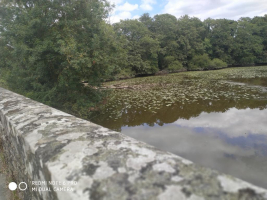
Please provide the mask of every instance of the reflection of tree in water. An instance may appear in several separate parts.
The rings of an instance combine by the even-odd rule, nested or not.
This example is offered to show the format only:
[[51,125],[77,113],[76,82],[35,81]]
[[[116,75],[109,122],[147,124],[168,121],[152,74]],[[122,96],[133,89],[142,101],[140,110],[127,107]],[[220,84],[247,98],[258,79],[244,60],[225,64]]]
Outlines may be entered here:
[[182,104],[176,103],[175,105],[168,107],[164,106],[157,110],[157,112],[155,113],[148,111],[143,111],[146,109],[142,108],[136,109],[137,108],[127,109],[123,109],[121,117],[117,120],[101,118],[103,119],[96,119],[94,122],[104,126],[117,131],[121,131],[121,127],[126,126],[130,127],[144,125],[152,126],[156,125],[162,126],[168,123],[172,123],[180,119],[185,119],[189,120],[190,118],[199,116],[203,112],[211,113],[212,112],[224,112],[233,107],[240,109],[244,109],[248,108],[253,109],[257,108],[262,109],[266,108],[267,101],[261,100],[242,99],[238,100],[224,98],[216,101],[208,100],[199,100],[193,103],[187,104]]

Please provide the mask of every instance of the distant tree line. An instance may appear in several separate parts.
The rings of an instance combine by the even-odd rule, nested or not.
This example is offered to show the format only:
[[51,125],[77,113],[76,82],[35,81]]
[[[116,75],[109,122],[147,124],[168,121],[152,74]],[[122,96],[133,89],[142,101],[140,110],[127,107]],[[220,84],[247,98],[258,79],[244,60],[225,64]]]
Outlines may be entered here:
[[0,83],[4,80],[9,88],[29,97],[80,116],[88,116],[87,108],[92,107],[103,98],[103,94],[95,89],[102,81],[131,77],[138,75],[153,74],[161,70],[175,71],[213,69],[225,67],[229,65],[242,65],[258,63],[267,63],[267,14],[263,17],[243,18],[237,21],[224,19],[207,19],[203,22],[198,18],[185,15],[178,19],[170,14],[155,15],[152,19],[148,14],[144,14],[137,20],[123,20],[118,23],[112,24],[107,23],[108,16],[113,7],[107,0],[1,0],[0,5]]
[[146,13],[141,16],[138,20],[124,20],[113,25],[115,32],[120,36],[124,37],[126,42],[125,49],[127,49],[127,65],[124,65],[125,70],[134,74],[154,73],[160,70],[168,69],[169,71],[214,69],[221,68],[231,65],[250,65],[258,63],[267,63],[267,14],[263,17],[245,18],[240,18],[238,21],[225,19],[213,19],[209,18],[203,21],[195,17],[183,16],[178,19],[174,15],[166,14],[156,15],[152,18]]

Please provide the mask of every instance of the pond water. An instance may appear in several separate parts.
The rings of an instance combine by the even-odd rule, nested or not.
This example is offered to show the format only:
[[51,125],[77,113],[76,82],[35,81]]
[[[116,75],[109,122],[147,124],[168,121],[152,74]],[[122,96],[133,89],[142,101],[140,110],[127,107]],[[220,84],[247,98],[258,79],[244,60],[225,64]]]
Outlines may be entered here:
[[203,72],[188,72],[156,77],[147,77],[107,83],[106,87],[118,87],[127,89],[112,89],[108,102],[99,111],[94,113],[93,121],[104,126],[121,132],[132,137],[150,144],[162,150],[168,151],[188,159],[200,165],[214,169],[224,173],[230,174],[259,186],[267,188],[267,67],[250,67],[248,68],[236,68]]

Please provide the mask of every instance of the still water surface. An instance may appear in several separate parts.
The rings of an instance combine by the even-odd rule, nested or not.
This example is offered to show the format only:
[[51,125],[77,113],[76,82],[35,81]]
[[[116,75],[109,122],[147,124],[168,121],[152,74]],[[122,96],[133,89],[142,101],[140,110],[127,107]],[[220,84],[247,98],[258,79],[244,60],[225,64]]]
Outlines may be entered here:
[[168,151],[186,158],[204,166],[219,170],[219,171],[236,176],[260,186],[267,188],[267,109],[262,110],[258,109],[252,109],[248,108],[239,110],[235,108],[231,108],[223,113],[213,112],[209,113],[203,112],[197,117],[190,118],[189,120],[183,119],[179,119],[173,123],[167,124],[163,126],[156,125],[152,127],[145,125],[133,127],[123,127],[121,132],[132,137],[156,146],[160,149]]
[[[267,189],[267,95],[266,90],[267,86],[266,70],[264,76],[251,78],[232,78],[216,80],[212,79],[204,81],[200,78],[184,76],[178,80],[180,88],[191,88],[195,91],[185,90],[176,90],[168,94],[177,97],[173,99],[165,101],[150,100],[147,92],[144,97],[135,90],[131,93],[121,90],[112,103],[113,107],[109,105],[106,111],[102,111],[94,120],[94,122],[115,130],[120,131],[127,135],[157,147],[162,150],[168,151],[188,159],[196,163],[237,177]],[[154,88],[155,91],[154,96],[160,93],[160,97],[166,93],[161,91],[172,90],[173,84],[168,87],[160,88]],[[133,97],[134,101],[131,101],[121,105],[120,102],[125,102],[127,97]],[[143,104],[138,101],[138,95],[147,100],[149,104],[142,100]],[[155,102],[156,107],[150,106],[151,102]],[[186,95],[180,97],[181,92]],[[118,114],[114,117],[112,113]],[[199,86],[200,90],[196,90]]]

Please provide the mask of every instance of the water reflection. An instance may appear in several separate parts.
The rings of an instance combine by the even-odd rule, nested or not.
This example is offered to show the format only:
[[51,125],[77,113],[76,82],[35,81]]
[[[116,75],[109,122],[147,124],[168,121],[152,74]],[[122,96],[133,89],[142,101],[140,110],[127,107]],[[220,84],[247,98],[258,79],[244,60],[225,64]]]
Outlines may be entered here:
[[148,109],[141,106],[137,108],[135,107],[127,109],[123,108],[117,110],[121,113],[120,118],[116,119],[107,117],[111,114],[109,114],[101,115],[91,120],[96,123],[109,128],[121,132],[121,127],[126,126],[130,127],[143,125],[145,124],[151,126],[151,127],[157,125],[162,126],[166,124],[172,123],[179,119],[185,119],[187,120],[193,117],[198,117],[204,110],[206,113],[219,112],[224,112],[233,107],[240,109],[244,109],[248,108],[252,109],[254,108],[265,109],[267,104],[267,100],[238,99],[220,97],[220,99],[208,100],[199,99],[193,102],[189,102],[182,104],[181,102],[177,102],[170,107],[164,106],[158,107],[156,112],[152,112]]
[[[158,77],[151,77],[147,79],[134,80],[142,86],[146,84],[146,82],[156,84],[157,87],[147,88],[143,90],[115,90],[109,104],[102,110],[95,112],[95,116],[92,121],[103,126],[123,133],[137,139],[148,143],[160,149],[168,151],[186,158],[204,166],[218,170],[225,173],[230,174],[260,186],[267,188],[267,81],[266,77],[259,77],[266,71],[249,73],[246,74],[247,68],[240,73],[234,74],[240,70],[238,68],[236,72],[230,70],[226,73],[232,78],[217,79],[218,72],[200,73],[194,79],[186,74]],[[243,78],[245,73],[247,77],[255,77],[253,78]]]
[[162,149],[179,155],[191,160],[204,166],[212,168],[228,174],[231,174],[242,179],[263,187],[267,188],[267,180],[266,176],[267,172],[267,109],[261,109],[257,108],[253,109],[249,108],[243,109],[231,108],[222,113],[214,112],[201,112],[198,116],[187,119],[179,119],[172,123],[162,126],[156,125],[152,127],[146,124],[134,127],[123,126],[121,132],[132,137],[143,141]]

